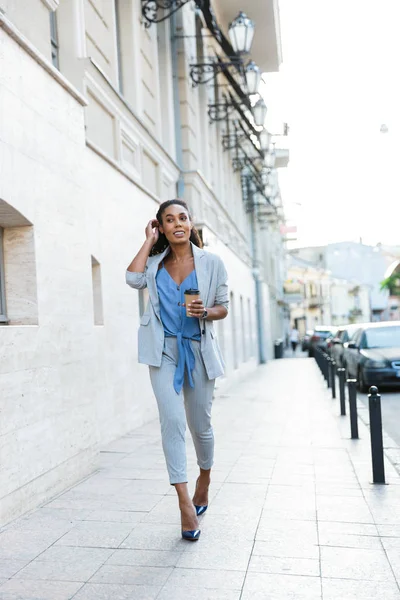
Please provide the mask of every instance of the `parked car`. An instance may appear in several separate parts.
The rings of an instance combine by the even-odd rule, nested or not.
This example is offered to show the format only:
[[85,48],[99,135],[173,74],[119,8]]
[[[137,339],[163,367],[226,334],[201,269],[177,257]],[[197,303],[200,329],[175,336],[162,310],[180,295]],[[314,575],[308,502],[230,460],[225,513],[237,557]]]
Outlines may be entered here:
[[332,349],[333,341],[338,332],[338,331],[337,327],[332,334],[331,336],[326,339],[326,351],[331,357],[332,353],[331,351]]
[[343,362],[349,377],[357,378],[360,391],[366,393],[371,385],[382,386],[400,386],[400,320],[391,322],[381,322],[365,324],[359,327],[348,342],[344,344]]
[[307,330],[305,333],[304,337],[302,339],[302,351],[308,351],[310,347],[311,338],[313,334],[313,330]]
[[310,342],[309,352],[309,356],[314,356],[314,350],[317,346],[325,350],[327,349],[327,342],[328,338],[333,337],[333,335],[337,329],[337,327],[327,326],[316,326],[313,332]]
[[362,324],[347,324],[349,325],[344,325],[338,328],[333,337],[329,339],[330,345],[330,353],[331,357],[335,360],[337,367],[343,367],[343,362],[344,344],[350,340],[352,336],[357,330],[361,328]]

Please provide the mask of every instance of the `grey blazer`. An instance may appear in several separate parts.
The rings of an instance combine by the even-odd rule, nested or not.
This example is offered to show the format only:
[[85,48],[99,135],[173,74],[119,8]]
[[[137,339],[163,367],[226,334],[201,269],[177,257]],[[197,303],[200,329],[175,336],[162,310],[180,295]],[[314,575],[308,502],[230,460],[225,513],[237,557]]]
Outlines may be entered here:
[[[138,336],[139,363],[155,366],[160,366],[164,344],[164,330],[160,314],[160,309],[156,281],[159,264],[171,249],[167,248],[164,253],[148,258],[144,273],[126,271],[126,283],[133,288],[139,289],[148,288],[149,296],[149,301],[145,311],[141,318]],[[192,244],[194,262],[200,295],[205,306],[223,305],[228,309],[228,298],[227,275],[223,262],[218,256],[205,251]],[[220,349],[216,338],[212,321],[200,321],[201,334],[201,351],[208,378],[213,379],[224,374],[224,364]]]

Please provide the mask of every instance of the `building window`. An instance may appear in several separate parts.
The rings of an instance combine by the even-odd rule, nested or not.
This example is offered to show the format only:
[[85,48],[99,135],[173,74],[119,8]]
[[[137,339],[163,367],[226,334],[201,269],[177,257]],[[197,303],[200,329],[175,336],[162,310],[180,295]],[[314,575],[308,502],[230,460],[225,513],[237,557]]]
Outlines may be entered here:
[[230,292],[230,306],[229,317],[231,321],[232,348],[233,352],[233,366],[236,370],[239,366],[238,358],[237,339],[236,319],[235,310],[235,305],[234,296],[233,292]]
[[118,88],[120,93],[123,94],[124,92],[123,81],[122,48],[122,37],[121,30],[122,32],[121,21],[121,13],[120,0],[115,0],[114,4],[115,12],[115,23],[116,27],[115,31],[116,35],[117,57],[118,77]]
[[250,358],[255,355],[254,354],[254,350],[253,329],[252,320],[251,301],[249,297],[247,301],[248,323],[248,346],[249,350],[248,355]]
[[4,269],[3,246],[3,230],[0,226],[0,323],[7,323],[6,309],[5,300],[5,284]]
[[243,298],[244,297],[240,296],[240,308],[241,326],[242,348],[242,358],[244,363],[246,361],[248,357],[247,352],[246,333],[245,316]]
[[104,325],[103,306],[102,292],[101,273],[101,269],[100,264],[93,255],[91,258],[92,270],[92,282],[93,298],[94,320],[94,325]]
[[52,64],[59,70],[59,47],[58,38],[57,23],[56,14],[53,10],[50,13],[50,30],[51,48],[51,52]]

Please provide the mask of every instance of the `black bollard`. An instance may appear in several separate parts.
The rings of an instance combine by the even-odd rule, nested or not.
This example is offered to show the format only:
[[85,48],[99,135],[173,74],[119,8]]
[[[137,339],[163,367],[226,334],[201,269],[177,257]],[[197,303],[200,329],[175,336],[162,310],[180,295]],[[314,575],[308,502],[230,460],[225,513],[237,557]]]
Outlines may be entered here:
[[343,368],[338,368],[337,370],[339,381],[340,404],[340,413],[342,416],[346,415],[345,394],[345,378],[346,370]]
[[317,356],[318,364],[321,373],[323,376],[323,369],[322,356],[320,351],[318,350],[320,349],[316,349],[316,351],[315,355]]
[[319,353],[317,352],[314,353],[314,358],[319,368],[321,368],[320,364],[320,360]]
[[325,353],[321,350],[321,354],[323,363],[323,372],[325,380],[328,382],[328,368],[327,357]]
[[334,359],[331,359],[330,363],[331,367],[331,380],[332,398],[335,399],[336,397],[336,363]]
[[331,372],[331,361],[330,357],[326,354],[325,357],[326,355],[327,374],[327,382],[328,388],[331,388],[332,383]]
[[351,433],[351,439],[358,439],[358,432],[357,409],[357,388],[356,390],[357,383],[357,379],[348,379],[347,382],[348,386],[349,406],[350,417]]
[[318,347],[318,351],[320,358],[320,364],[321,372],[325,380],[326,380],[325,362],[325,358],[323,353]]
[[372,464],[373,470],[373,483],[385,484],[383,444],[381,407],[381,397],[376,386],[371,386],[368,393],[369,405],[370,432],[371,442]]

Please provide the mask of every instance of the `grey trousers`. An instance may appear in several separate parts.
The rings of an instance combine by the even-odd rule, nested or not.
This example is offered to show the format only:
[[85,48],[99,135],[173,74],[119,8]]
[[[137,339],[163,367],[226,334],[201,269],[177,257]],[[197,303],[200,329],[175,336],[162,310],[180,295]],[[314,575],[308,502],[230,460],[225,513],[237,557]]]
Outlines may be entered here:
[[162,363],[160,367],[150,366],[150,377],[153,389],[158,405],[160,419],[163,448],[171,484],[187,482],[187,469],[185,435],[187,421],[195,447],[198,465],[203,469],[210,469],[213,463],[214,449],[214,437],[211,422],[211,414],[212,400],[215,380],[208,380],[200,350],[200,342],[191,340],[192,347],[195,357],[195,367],[193,373],[194,388],[190,388],[185,375],[185,382],[180,394],[176,393],[173,386],[174,375],[178,359],[177,341],[175,337],[166,337],[162,357]]

